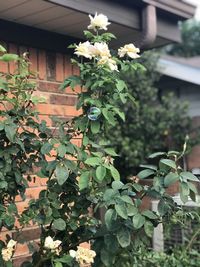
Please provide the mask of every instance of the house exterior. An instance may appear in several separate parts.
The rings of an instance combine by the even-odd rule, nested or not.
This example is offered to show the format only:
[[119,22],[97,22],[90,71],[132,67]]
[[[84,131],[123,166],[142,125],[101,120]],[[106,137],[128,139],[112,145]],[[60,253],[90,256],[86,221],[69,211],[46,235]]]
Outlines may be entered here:
[[[193,129],[199,129],[200,125],[200,105],[199,107],[200,99],[200,57],[198,56],[190,58],[184,58],[167,55],[165,55],[160,58],[158,66],[158,71],[163,75],[160,82],[160,87],[163,92],[171,91],[175,93],[179,100],[188,102],[188,108],[189,115],[193,120]],[[186,161],[187,169],[191,170],[195,174],[200,175],[200,145],[196,145],[192,150]]]
[[[56,127],[48,116],[58,116],[65,119],[69,119],[77,115],[76,104],[77,98],[76,94],[80,89],[76,87],[76,92],[72,92],[69,88],[66,92],[60,92],[59,87],[64,78],[72,74],[78,74],[78,69],[70,65],[70,52],[67,48],[70,43],[78,42],[84,38],[82,32],[88,26],[88,14],[102,13],[106,15],[112,23],[109,30],[118,36],[118,40],[112,43],[114,48],[126,43],[135,43],[142,49],[149,47],[158,47],[171,42],[176,42],[180,41],[180,34],[177,25],[179,20],[183,21],[193,16],[195,7],[183,1],[177,0],[123,0],[45,0],[8,0],[1,1],[0,10],[0,42],[11,53],[23,54],[28,51],[30,60],[32,62],[31,69],[37,72],[38,94],[42,94],[46,99],[46,104],[38,104],[38,111],[42,114],[40,119],[45,119],[50,127]],[[20,198],[17,203],[19,211],[22,211],[30,199],[37,198],[40,191],[45,188],[45,180],[41,179],[36,179],[35,183],[30,183],[30,188],[27,189],[27,199],[23,203]],[[19,266],[28,256],[29,252],[27,246],[19,244],[15,255],[15,266]],[[23,230],[23,238],[28,241],[39,238],[39,228],[30,227]],[[0,68],[0,72],[8,72],[13,73],[15,67],[11,64],[1,63]],[[78,145],[82,144],[80,139],[73,140]],[[15,239],[15,232],[12,237]]]

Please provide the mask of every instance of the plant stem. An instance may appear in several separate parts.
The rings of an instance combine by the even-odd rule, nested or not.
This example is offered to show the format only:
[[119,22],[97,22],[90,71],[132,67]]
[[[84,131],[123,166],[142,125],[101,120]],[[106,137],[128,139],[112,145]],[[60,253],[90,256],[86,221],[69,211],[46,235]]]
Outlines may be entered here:
[[188,244],[186,248],[186,250],[189,250],[197,237],[200,233],[200,227],[193,235]]

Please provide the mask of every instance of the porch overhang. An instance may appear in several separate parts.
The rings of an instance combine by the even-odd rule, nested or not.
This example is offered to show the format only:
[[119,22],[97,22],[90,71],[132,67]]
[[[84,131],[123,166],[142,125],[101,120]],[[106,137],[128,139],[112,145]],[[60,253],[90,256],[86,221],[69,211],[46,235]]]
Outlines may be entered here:
[[[143,42],[151,41],[150,47],[156,47],[164,45],[171,42],[176,42],[180,41],[180,34],[177,26],[178,22],[192,17],[195,11],[195,7],[180,0],[119,0],[32,0],[7,0],[1,2],[0,9],[0,20],[5,21],[14,22],[15,24],[29,27],[64,36],[70,36],[76,39],[84,39],[83,30],[87,28],[88,22],[88,14],[102,13],[106,15],[112,23],[108,29],[119,38],[113,44],[113,46],[118,46],[125,43],[132,42],[139,45]],[[0,32],[0,39],[6,38]]]

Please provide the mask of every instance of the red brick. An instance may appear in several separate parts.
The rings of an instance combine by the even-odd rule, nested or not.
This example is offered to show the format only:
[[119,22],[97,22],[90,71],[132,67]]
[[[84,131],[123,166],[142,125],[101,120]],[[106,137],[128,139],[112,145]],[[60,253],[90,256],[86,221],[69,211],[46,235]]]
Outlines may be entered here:
[[77,102],[77,97],[75,96],[71,96],[55,95],[50,95],[50,104],[66,105],[71,106],[75,106]]
[[81,92],[81,88],[78,86],[76,87],[74,91],[69,87],[68,87],[63,90],[60,89],[61,83],[59,83],[52,81],[39,81],[38,84],[38,90],[46,92],[52,92],[62,94],[76,94],[80,92]]
[[[44,190],[46,187],[44,186],[38,186],[40,187],[35,187],[27,188],[26,191],[26,195],[25,193],[26,197],[26,200],[35,199],[37,199],[39,195],[40,191]],[[21,197],[19,196],[17,196],[16,199],[16,201],[22,201]]]
[[39,115],[39,122],[43,121],[42,120],[46,121],[48,127],[54,126],[53,123],[53,122],[49,116],[47,115]]
[[72,65],[70,61],[70,56],[66,55],[64,57],[64,74],[65,78],[66,78],[72,75]]
[[[9,53],[18,54],[18,48],[16,44],[10,43],[9,46]],[[12,75],[13,74],[16,68],[16,63],[14,62],[10,62],[9,65],[9,71]]]
[[[0,61],[0,74],[2,72],[3,73],[7,73],[8,71],[8,63]],[[1,45],[7,49],[7,44],[4,42],[0,42]]]
[[26,261],[30,261],[32,257],[28,255],[26,256],[22,256],[24,257],[19,256],[21,257],[16,257],[13,261],[13,266],[16,267],[20,267],[23,262]]
[[187,159],[188,169],[190,170],[194,168],[200,168],[200,145],[196,145],[198,146],[194,146],[191,152],[187,157]]
[[[23,229],[22,233],[20,235],[16,232],[13,232],[12,237],[15,240],[19,242],[24,241],[28,241],[35,240],[39,238],[41,232],[40,228],[36,227],[32,227],[30,228],[31,227]],[[19,251],[20,249],[24,250],[24,248],[22,247],[20,248],[19,246]]]
[[64,66],[63,55],[59,53],[56,53],[56,81],[61,82],[63,82],[64,78]]
[[79,70],[78,66],[74,65],[72,67],[72,71],[73,75],[79,75],[80,74],[80,70]]
[[[28,255],[29,254],[29,250],[27,244],[23,244],[17,243],[16,249],[14,255],[14,257],[25,255]],[[14,240],[17,240],[16,237],[13,237]],[[23,235],[23,232],[20,234]]]
[[38,59],[38,66],[39,78],[42,80],[46,79],[46,52],[43,50],[39,50]]
[[52,105],[46,104],[38,104],[37,106],[37,110],[43,115],[49,115],[66,116],[76,116],[81,114],[81,110],[79,110],[77,111],[75,107],[69,106]]
[[34,72],[37,72],[38,68],[38,58],[37,49],[33,48],[29,48],[29,57],[31,65],[30,66],[30,70]]

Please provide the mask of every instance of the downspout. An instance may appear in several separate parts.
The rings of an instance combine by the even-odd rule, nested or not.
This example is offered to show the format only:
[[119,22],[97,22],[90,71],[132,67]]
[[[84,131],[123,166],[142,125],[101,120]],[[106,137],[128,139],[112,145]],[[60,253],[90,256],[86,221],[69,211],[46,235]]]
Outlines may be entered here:
[[152,5],[147,5],[143,8],[142,13],[142,36],[140,41],[139,42],[139,47],[142,49],[148,48],[149,46],[155,42],[157,34],[157,22],[156,7]]

